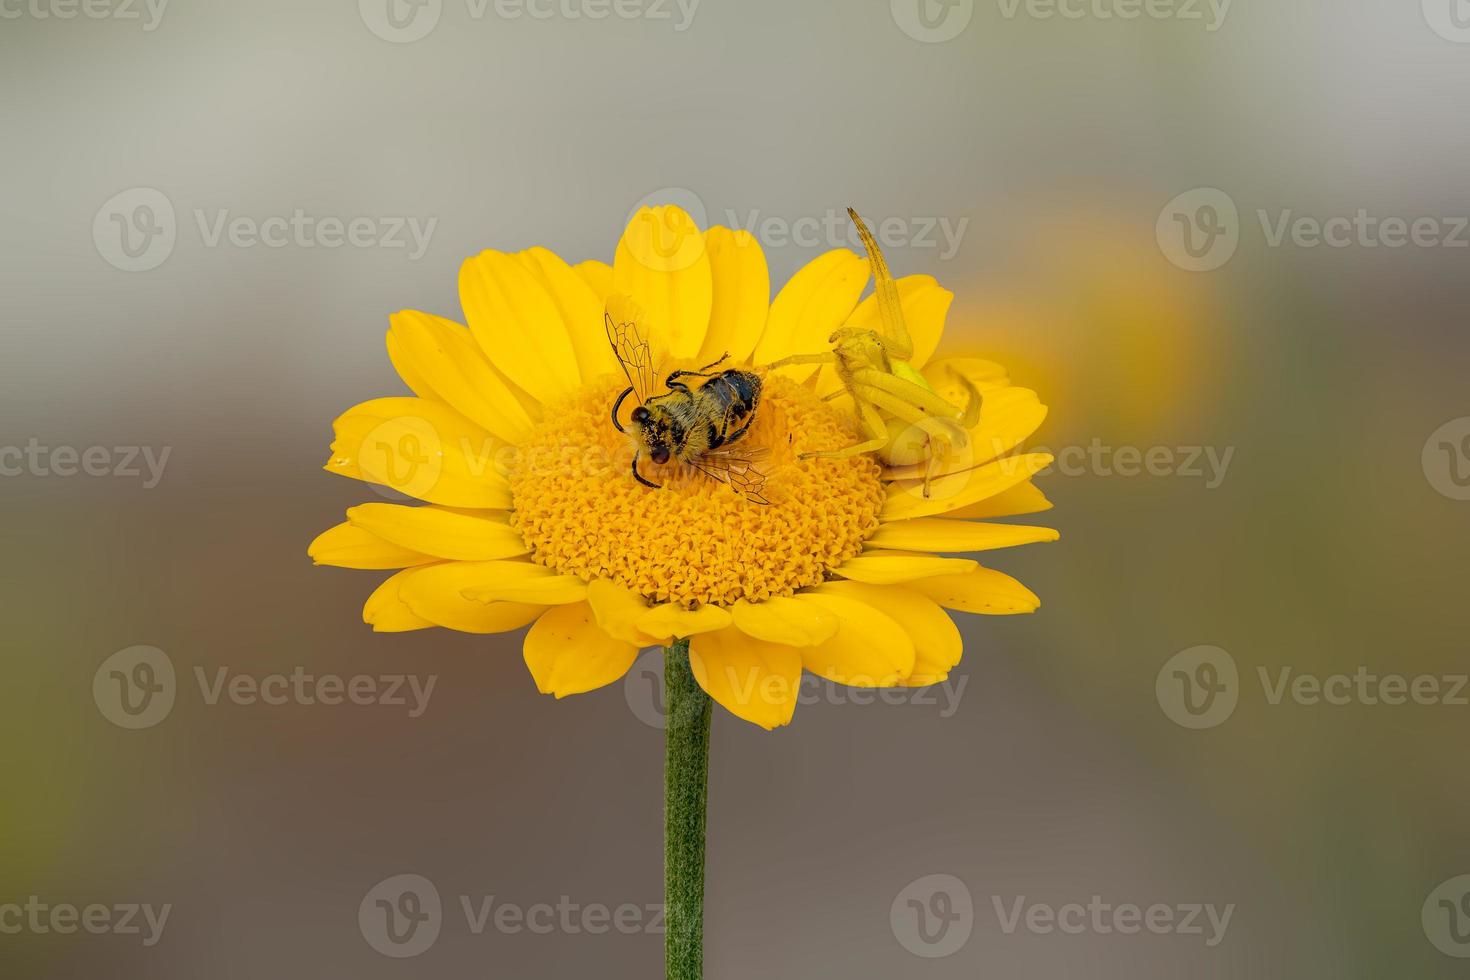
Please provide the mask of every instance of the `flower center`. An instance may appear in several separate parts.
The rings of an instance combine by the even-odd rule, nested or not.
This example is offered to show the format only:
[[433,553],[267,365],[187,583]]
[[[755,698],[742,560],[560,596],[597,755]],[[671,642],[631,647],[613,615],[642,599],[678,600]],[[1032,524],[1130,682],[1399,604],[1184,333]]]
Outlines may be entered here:
[[662,467],[640,458],[640,473],[663,487],[657,490],[635,482],[630,469],[634,445],[611,425],[610,408],[623,386],[610,381],[587,387],[567,404],[551,409],[523,445],[510,474],[515,524],[540,564],[587,579],[609,578],[651,599],[663,602],[728,605],[739,599],[758,601],[822,583],[828,572],[860,552],[864,540],[876,531],[885,495],[878,464],[867,455],[838,459],[798,459],[799,453],[849,446],[860,439],[851,421],[802,386],[780,376],[766,378],[756,420],[737,448],[766,451],[757,464],[766,477],[764,505],[750,502],[730,488],[674,460]]

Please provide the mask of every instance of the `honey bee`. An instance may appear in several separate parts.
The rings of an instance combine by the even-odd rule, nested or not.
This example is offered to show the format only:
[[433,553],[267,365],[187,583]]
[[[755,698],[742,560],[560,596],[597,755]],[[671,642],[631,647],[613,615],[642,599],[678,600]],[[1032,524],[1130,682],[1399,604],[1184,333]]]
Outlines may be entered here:
[[[665,393],[655,394],[655,366],[638,310],[627,297],[612,296],[606,305],[605,323],[608,339],[630,385],[614,401],[610,414],[615,428],[632,436],[636,445],[631,471],[637,482],[655,489],[663,487],[639,473],[639,458],[645,455],[657,466],[678,460],[714,480],[727,485],[753,504],[769,504],[763,493],[765,477],[756,464],[762,452],[735,446],[754,424],[762,390],[762,377],[752,372],[735,369],[715,370],[729,357],[729,353],[697,370],[675,370],[664,379]],[[631,411],[627,428],[619,419],[619,411],[630,395],[640,403]],[[691,387],[686,378],[702,379],[697,387]]]

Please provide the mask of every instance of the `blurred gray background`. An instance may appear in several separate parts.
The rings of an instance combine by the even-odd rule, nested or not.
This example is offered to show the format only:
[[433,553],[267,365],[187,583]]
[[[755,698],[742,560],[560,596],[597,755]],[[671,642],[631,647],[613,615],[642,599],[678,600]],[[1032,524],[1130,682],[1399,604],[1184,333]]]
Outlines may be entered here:
[[[457,317],[457,264],[479,249],[547,246],[570,260],[606,259],[636,204],[667,200],[763,238],[775,283],[847,236],[842,208],[893,221],[896,271],[933,274],[958,294],[942,351],[997,357],[1053,408],[1037,442],[1074,460],[1042,480],[1062,542],[987,556],[1043,596],[1035,617],[965,619],[966,660],[934,697],[859,706],[814,685],[790,728],[770,734],[717,714],[712,764],[706,953],[708,977],[1343,978],[1462,976],[1470,942],[1470,792],[1464,775],[1464,589],[1470,489],[1466,245],[1470,10],[1459,0],[1396,3],[1012,0],[618,0],[256,2],[0,0],[0,404],[8,682],[0,695],[0,972],[13,977],[646,977],[660,975],[662,946],[645,909],[661,901],[661,740],[646,663],[622,685],[558,703],[536,694],[514,635],[371,634],[359,617],[376,574],[310,567],[305,544],[372,491],[322,473],[333,417],[352,403],[401,390],[381,346],[388,313],[408,306]],[[243,675],[435,676],[427,707],[209,702],[195,678]],[[101,712],[92,684],[111,655],[139,644],[162,650],[179,681],[168,717],[131,731]],[[442,900],[438,938],[413,960],[382,956],[358,921],[382,881],[422,875]],[[1181,714],[1179,681],[1206,657],[1229,716]],[[493,908],[574,907],[547,932],[496,926]],[[96,933],[52,929],[53,906],[107,906]],[[1117,906],[1164,907],[1169,925],[1120,934]],[[130,904],[171,910],[156,937],[118,927]],[[636,927],[595,934],[579,913],[628,905]],[[1386,705],[1387,674],[1436,694]],[[1308,688],[1274,697],[1280,678],[1305,676]],[[1344,696],[1312,699],[1312,678]],[[1152,470],[1125,460],[1158,449]]]

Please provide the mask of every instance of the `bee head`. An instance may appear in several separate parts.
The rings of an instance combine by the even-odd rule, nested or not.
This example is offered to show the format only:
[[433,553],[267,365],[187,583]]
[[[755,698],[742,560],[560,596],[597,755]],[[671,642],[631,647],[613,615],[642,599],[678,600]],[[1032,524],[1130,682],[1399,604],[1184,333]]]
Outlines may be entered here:
[[639,429],[640,442],[649,459],[657,465],[666,464],[672,456],[668,443],[668,427],[662,420],[662,415],[657,419],[646,406],[637,406],[630,415],[630,419]]

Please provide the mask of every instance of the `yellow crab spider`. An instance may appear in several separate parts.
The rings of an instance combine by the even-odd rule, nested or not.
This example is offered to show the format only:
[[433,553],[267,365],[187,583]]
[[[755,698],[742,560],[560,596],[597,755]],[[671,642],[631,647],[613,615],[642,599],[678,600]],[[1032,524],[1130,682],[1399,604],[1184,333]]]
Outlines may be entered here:
[[793,355],[768,365],[769,371],[790,365],[833,364],[845,388],[826,397],[831,399],[848,393],[853,398],[861,428],[868,439],[845,448],[805,453],[802,458],[842,458],[874,451],[889,466],[911,466],[928,459],[924,474],[924,494],[927,498],[932,478],[956,448],[964,448],[968,442],[967,431],[979,421],[982,400],[979,392],[966,377],[955,375],[971,396],[962,410],[940,397],[921,373],[908,362],[914,351],[902,310],[898,290],[875,239],[854,208],[847,209],[865,248],[873,274],[882,331],[845,326],[834,331],[828,339],[833,351]]

